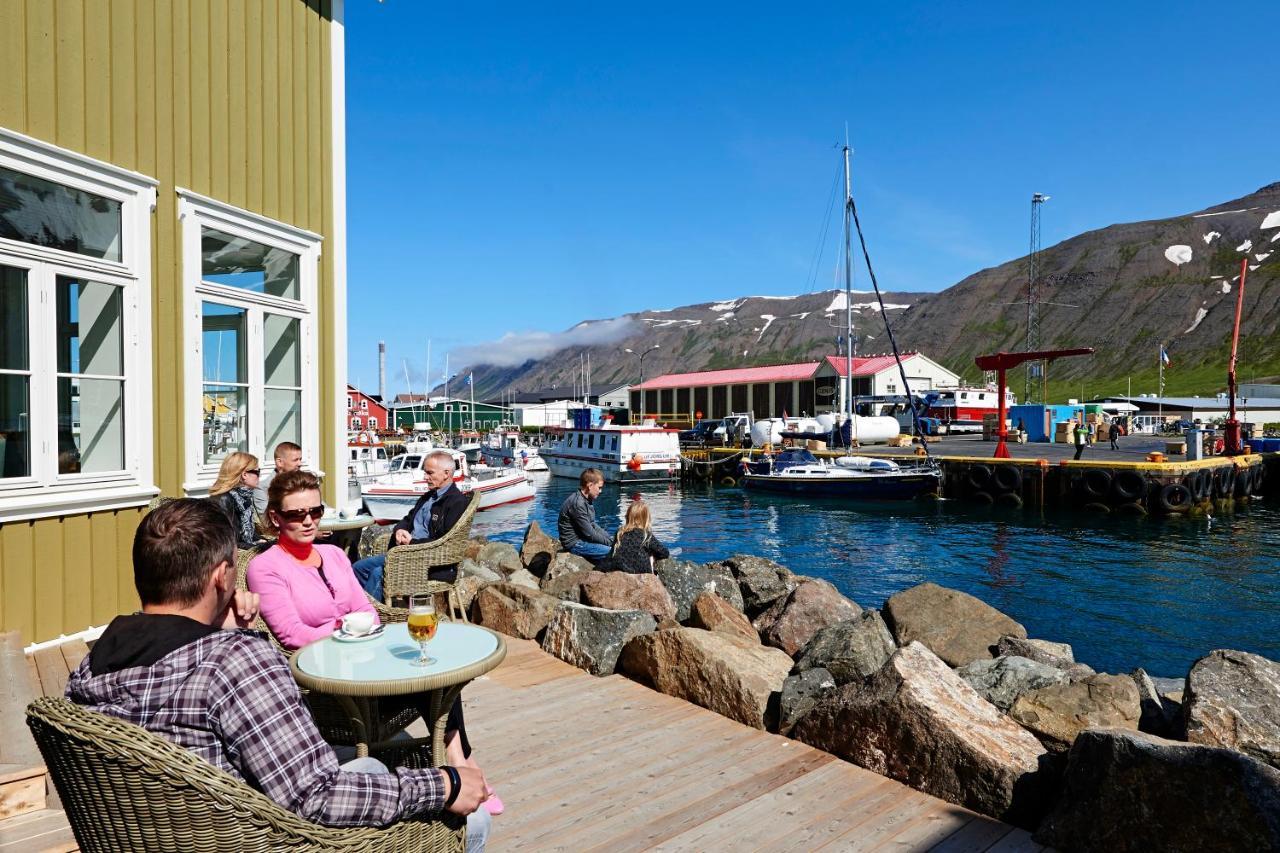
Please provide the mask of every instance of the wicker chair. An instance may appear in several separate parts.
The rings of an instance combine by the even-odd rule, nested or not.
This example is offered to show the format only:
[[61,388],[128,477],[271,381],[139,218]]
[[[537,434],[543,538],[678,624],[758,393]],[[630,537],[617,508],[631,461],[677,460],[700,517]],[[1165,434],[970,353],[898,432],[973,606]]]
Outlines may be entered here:
[[62,698],[39,698],[27,708],[27,720],[64,805],[79,847],[88,853],[178,851],[198,853],[220,851],[446,851],[462,853],[465,842],[465,821],[450,814],[443,820],[407,820],[385,828],[335,828],[316,825],[284,809],[258,791],[171,742],[124,721],[86,709]]
[[[468,621],[453,582],[431,581],[428,574],[432,568],[459,564],[465,556],[471,525],[479,503],[479,494],[472,491],[467,508],[451,530],[443,538],[420,544],[398,546],[388,552],[383,575],[384,600],[388,606],[395,598],[418,594],[446,594],[451,617],[459,621]],[[386,544],[379,540],[384,552],[391,538],[388,532]]]

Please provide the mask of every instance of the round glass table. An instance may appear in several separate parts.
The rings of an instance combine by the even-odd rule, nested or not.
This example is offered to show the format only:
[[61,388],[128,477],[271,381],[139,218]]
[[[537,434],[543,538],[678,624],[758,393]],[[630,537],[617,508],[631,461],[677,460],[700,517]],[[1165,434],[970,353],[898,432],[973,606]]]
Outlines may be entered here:
[[334,696],[350,715],[354,730],[362,736],[357,746],[358,755],[368,755],[369,751],[407,743],[387,739],[396,733],[382,731],[377,699],[384,697],[424,694],[423,715],[431,732],[433,764],[444,764],[444,733],[449,710],[467,682],[497,667],[505,657],[507,647],[501,635],[481,626],[442,620],[428,650],[436,663],[420,667],[413,662],[419,657],[419,645],[409,637],[405,623],[388,623],[379,637],[358,641],[344,641],[329,637],[304,646],[289,661],[296,682],[305,689]]

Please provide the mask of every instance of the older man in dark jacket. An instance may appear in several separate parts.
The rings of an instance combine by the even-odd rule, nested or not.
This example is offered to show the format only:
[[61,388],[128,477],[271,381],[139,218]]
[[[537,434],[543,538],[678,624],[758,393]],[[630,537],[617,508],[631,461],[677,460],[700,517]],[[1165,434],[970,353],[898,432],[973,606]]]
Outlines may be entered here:
[[599,470],[589,467],[580,474],[580,487],[563,502],[558,519],[558,531],[562,546],[569,552],[582,557],[595,564],[609,554],[613,541],[611,536],[596,523],[593,501],[601,492],[604,478]]

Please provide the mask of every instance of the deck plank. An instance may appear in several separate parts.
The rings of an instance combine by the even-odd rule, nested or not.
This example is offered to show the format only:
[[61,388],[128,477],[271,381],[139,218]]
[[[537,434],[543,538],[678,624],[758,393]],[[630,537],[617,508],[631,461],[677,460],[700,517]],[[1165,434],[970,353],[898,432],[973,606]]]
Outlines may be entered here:
[[62,853],[79,849],[63,811],[45,809],[0,821],[0,853]]

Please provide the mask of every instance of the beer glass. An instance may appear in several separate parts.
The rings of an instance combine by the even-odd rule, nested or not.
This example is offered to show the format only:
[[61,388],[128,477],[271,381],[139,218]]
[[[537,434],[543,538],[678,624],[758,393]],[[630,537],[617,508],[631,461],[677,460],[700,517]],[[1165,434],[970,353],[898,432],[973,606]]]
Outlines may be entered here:
[[429,594],[411,595],[407,626],[410,637],[419,644],[420,656],[412,663],[419,666],[428,666],[434,664],[438,661],[427,654],[427,645],[434,636],[438,625],[438,616],[435,610],[434,596]]

